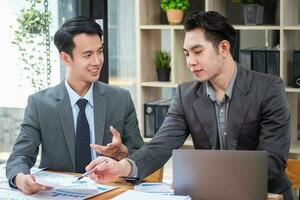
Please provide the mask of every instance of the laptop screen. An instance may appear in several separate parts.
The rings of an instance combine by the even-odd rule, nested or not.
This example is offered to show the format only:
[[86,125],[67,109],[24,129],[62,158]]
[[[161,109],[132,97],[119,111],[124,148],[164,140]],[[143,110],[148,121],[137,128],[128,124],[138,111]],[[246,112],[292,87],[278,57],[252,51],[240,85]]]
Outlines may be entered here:
[[176,195],[190,195],[193,199],[216,200],[222,199],[223,200],[254,200],[263,200],[267,199],[267,152],[261,151],[237,151],[203,150],[173,150],[173,181],[174,191]]

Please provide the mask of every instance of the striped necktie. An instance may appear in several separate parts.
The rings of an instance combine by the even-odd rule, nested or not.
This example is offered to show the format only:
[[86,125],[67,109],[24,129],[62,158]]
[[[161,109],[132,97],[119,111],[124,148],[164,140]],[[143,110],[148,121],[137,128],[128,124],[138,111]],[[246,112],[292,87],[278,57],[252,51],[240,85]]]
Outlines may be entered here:
[[90,131],[88,122],[86,117],[85,110],[86,105],[88,101],[85,99],[79,99],[76,103],[78,106],[80,110],[77,119],[76,131],[75,148],[75,160],[76,172],[79,173],[84,173],[86,165],[88,165],[91,161],[90,137]]

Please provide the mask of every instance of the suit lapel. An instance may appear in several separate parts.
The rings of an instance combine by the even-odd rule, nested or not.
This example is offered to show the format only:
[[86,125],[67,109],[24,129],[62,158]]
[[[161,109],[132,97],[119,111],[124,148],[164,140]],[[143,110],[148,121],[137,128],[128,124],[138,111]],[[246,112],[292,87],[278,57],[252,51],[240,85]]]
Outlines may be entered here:
[[[227,137],[230,150],[231,149],[235,149],[241,130],[248,109],[250,105],[250,103],[246,95],[248,93],[250,85],[246,70],[241,67],[242,66],[237,65],[237,75],[233,92],[233,95],[230,102],[228,111],[227,126],[228,137]],[[193,103],[193,107],[200,123],[210,141],[212,148],[216,147],[218,141],[217,140],[218,128],[214,104],[207,96],[204,84],[201,84],[197,92],[199,98]]]
[[65,140],[67,144],[74,169],[75,169],[75,131],[74,127],[73,116],[70,102],[68,94],[64,84],[64,80],[58,87],[57,96],[58,103],[57,101],[57,110],[58,114],[61,124],[65,138]]
[[230,146],[228,147],[235,150],[236,146],[241,130],[246,114],[251,102],[248,99],[246,95],[248,93],[249,89],[249,81],[245,70],[241,66],[237,65],[237,75],[234,89],[228,111],[227,125],[228,139],[228,144],[234,146]]
[[201,125],[209,139],[212,148],[216,148],[218,143],[217,138],[218,131],[217,126],[217,121],[216,116],[214,103],[206,96],[205,88],[205,84],[201,84],[197,94],[199,98],[193,103],[193,107],[199,121]]
[[104,95],[105,93],[105,89],[104,84],[102,87],[100,82],[95,82],[94,87],[93,95],[94,101],[94,115],[95,135],[95,139],[96,143],[102,145],[105,129],[106,114],[107,100]]

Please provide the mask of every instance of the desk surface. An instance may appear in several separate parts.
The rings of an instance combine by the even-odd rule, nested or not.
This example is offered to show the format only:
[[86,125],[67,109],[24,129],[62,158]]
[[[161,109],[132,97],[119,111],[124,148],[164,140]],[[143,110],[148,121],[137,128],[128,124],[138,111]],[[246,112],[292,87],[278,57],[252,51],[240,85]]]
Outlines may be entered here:
[[[120,187],[114,190],[98,195],[94,197],[90,198],[90,200],[107,200],[112,199],[112,198],[117,196],[122,193],[128,191],[126,190],[132,189],[132,185],[131,187],[120,186]],[[270,194],[268,194],[268,196],[267,200],[283,200],[283,199],[282,195]]]
[[[122,179],[118,179],[116,182],[108,184],[109,185],[117,186],[119,187],[113,190],[98,195],[88,199],[93,200],[108,200],[113,198],[130,189],[133,189],[133,185],[130,183],[129,183]],[[272,194],[268,194],[268,196],[267,200],[283,200],[283,199],[282,195]],[[156,182],[157,177],[153,176],[148,176],[145,181],[148,182]],[[65,173],[68,174],[77,175],[79,174],[73,173]]]
[[123,187],[120,187],[111,191],[98,195],[94,197],[90,198],[90,200],[107,200],[112,199],[112,198],[117,196],[122,193],[128,190],[129,189],[131,188],[127,188],[122,186]]
[[[117,196],[126,191],[133,188],[133,185],[130,184],[124,181],[119,180],[117,183],[110,184],[108,185],[112,185],[119,186],[119,188],[117,188],[111,191],[95,196],[89,199],[92,200],[107,200],[112,199],[112,198]],[[267,200],[283,200],[283,199],[282,195],[272,194],[268,194],[268,196]]]
[[[117,196],[122,193],[125,192],[130,189],[133,189],[133,185],[129,183],[122,179],[120,179],[115,182],[109,184],[107,185],[117,186],[119,187],[115,189],[107,192],[105,193],[100,194],[88,199],[95,200],[100,200],[112,199],[112,198]],[[282,195],[268,194],[268,196],[267,200],[283,200]],[[151,176],[146,179],[147,182],[155,182],[154,180],[153,181]],[[79,174],[71,173],[63,173],[66,174],[78,175]]]

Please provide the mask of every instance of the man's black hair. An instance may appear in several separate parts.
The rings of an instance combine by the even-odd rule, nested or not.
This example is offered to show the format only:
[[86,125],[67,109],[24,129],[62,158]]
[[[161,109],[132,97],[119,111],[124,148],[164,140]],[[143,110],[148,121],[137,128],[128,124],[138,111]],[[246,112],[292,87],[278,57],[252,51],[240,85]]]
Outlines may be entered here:
[[64,52],[68,53],[71,57],[73,56],[72,51],[74,49],[75,45],[73,38],[78,34],[84,33],[89,35],[98,34],[101,40],[103,35],[103,31],[100,25],[95,22],[95,20],[89,18],[84,16],[79,16],[70,19],[65,22],[62,26],[55,34],[54,38],[54,42],[59,52]]

